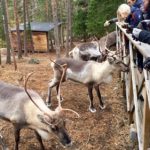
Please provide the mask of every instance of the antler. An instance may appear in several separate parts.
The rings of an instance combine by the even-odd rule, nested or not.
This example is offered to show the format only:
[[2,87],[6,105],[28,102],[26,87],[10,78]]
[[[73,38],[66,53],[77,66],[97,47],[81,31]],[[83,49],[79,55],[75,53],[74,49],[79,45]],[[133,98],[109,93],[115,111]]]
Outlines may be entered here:
[[62,65],[58,64],[52,60],[50,58],[51,61],[57,65],[62,68],[63,73],[62,74],[61,79],[59,83],[58,92],[57,96],[58,102],[58,107],[55,109],[58,109],[58,111],[62,111],[60,110],[66,111],[70,111],[76,114],[78,117],[79,119],[80,116],[77,112],[71,109],[62,108],[61,103],[61,98],[60,91],[60,87],[66,72],[67,68],[67,64]]
[[67,68],[67,64],[65,64],[61,66],[63,70],[63,71],[60,82],[59,83],[58,93],[57,97],[58,101],[58,107],[61,108],[62,108],[61,105],[61,101],[60,88],[62,82],[66,72]]
[[[36,104],[36,106],[39,110],[43,112],[43,111],[35,102],[32,98],[27,89],[27,83],[29,79],[34,72],[32,72],[28,74],[24,84],[24,88],[26,93],[30,99],[34,104],[35,106]],[[44,111],[44,113],[45,113],[45,112]]]
[[[59,64],[54,61],[50,58],[50,61],[57,65],[58,66],[63,70],[63,69],[62,65]],[[59,68],[59,70],[60,70],[60,69]]]

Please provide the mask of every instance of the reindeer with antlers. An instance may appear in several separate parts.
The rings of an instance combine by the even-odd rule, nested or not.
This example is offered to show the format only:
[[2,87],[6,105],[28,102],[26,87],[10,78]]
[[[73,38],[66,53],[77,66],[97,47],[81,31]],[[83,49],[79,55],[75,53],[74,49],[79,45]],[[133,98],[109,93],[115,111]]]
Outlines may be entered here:
[[95,88],[97,95],[99,99],[100,105],[99,105],[101,109],[104,109],[105,107],[102,100],[101,95],[99,88],[99,85],[102,83],[108,83],[111,81],[112,75],[112,74],[115,70],[128,71],[128,66],[121,61],[118,57],[117,54],[111,52],[109,55],[106,60],[101,63],[93,61],[88,61],[76,60],[69,58],[59,58],[53,62],[51,64],[52,67],[54,72],[54,77],[49,84],[48,94],[47,105],[50,105],[51,103],[51,94],[52,88],[56,86],[57,93],[58,91],[58,87],[62,74],[62,72],[60,69],[60,65],[67,64],[67,67],[65,75],[63,79],[63,82],[67,80],[70,80],[84,84],[86,87],[87,85],[88,93],[90,100],[89,110],[92,112],[96,112],[96,110],[93,104],[93,92],[92,94],[93,88]]
[[103,37],[99,40],[95,37],[94,40],[96,41],[87,42],[85,43],[81,43],[76,46],[69,52],[69,56],[74,59],[77,60],[85,60],[83,61],[93,60],[99,62],[101,62],[105,60],[108,52],[105,48],[106,47],[110,48],[111,47],[115,45],[116,43],[116,34],[117,33],[114,32],[110,33]]
[[[64,111],[70,111],[74,113],[79,116],[75,111],[69,109],[65,109],[61,107],[60,101],[58,106],[54,111],[48,108],[45,104],[43,100],[35,91],[27,89],[27,82],[31,74],[27,77],[25,84],[25,89],[21,87],[19,87],[3,82],[0,81],[0,118],[10,122],[14,125],[15,143],[14,150],[18,150],[18,146],[20,137],[20,130],[23,128],[29,128],[34,130],[36,134],[38,140],[40,144],[42,150],[44,149],[44,144],[43,146],[42,138],[44,139],[48,139],[49,137],[49,133],[52,133],[58,138],[62,145],[66,146],[70,146],[72,142],[71,143],[71,139],[69,136],[65,127],[65,120],[61,113]],[[59,83],[58,91],[58,100],[60,100],[59,96],[60,94],[60,85],[61,83]],[[63,68],[62,73],[62,78],[63,78],[65,70],[67,69]],[[59,81],[61,82],[63,80],[62,79]]]

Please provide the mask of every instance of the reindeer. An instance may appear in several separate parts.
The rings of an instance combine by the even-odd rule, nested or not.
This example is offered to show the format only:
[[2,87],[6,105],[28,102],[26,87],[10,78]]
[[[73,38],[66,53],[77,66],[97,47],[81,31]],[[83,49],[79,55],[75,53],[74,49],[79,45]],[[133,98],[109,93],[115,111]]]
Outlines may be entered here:
[[[49,133],[52,133],[58,138],[62,145],[66,146],[70,146],[72,142],[70,136],[69,136],[65,127],[65,120],[63,115],[61,114],[65,111],[71,111],[77,114],[78,115],[77,113],[72,110],[68,109],[63,109],[60,104],[60,101],[58,107],[54,110],[49,109],[45,104],[43,100],[39,95],[38,93],[32,90],[27,90],[27,83],[28,79],[31,74],[27,77],[27,79],[25,83],[25,89],[21,87],[19,87],[0,81],[0,118],[10,122],[13,124],[14,128],[15,140],[15,145],[13,149],[18,150],[18,146],[20,138],[20,130],[23,128],[29,128],[35,131],[38,140],[40,144],[41,150],[45,149],[42,141],[42,137],[44,139],[48,139],[49,137]],[[58,87],[59,92],[60,91],[60,87]]]
[[86,61],[76,60],[69,58],[60,58],[51,63],[54,73],[54,77],[53,78],[49,84],[48,93],[48,98],[46,102],[48,106],[49,105],[51,104],[51,91],[53,87],[56,87],[57,92],[58,90],[58,84],[60,81],[60,77],[61,79],[62,72],[60,69],[60,65],[67,64],[67,68],[65,76],[63,79],[63,82],[67,80],[70,80],[84,84],[88,89],[88,93],[90,101],[89,110],[92,112],[96,112],[96,109],[94,108],[93,101],[93,92],[92,94],[93,88],[95,88],[97,95],[99,99],[100,105],[99,105],[102,110],[103,108],[104,110],[105,106],[102,101],[101,94],[99,89],[99,85],[102,83],[108,83],[111,81],[112,75],[112,74],[115,70],[128,71],[128,66],[118,59],[118,58],[117,54],[113,54],[107,58],[104,62],[100,63],[93,61]]
[[74,59],[78,60],[82,60],[86,61],[91,60],[100,61],[102,58],[102,54],[100,50],[99,43],[95,41],[90,42],[78,44],[74,49],[73,47],[73,50],[69,52],[69,56],[73,58]]
[[70,57],[76,60],[81,60],[85,61],[92,60],[99,62],[101,62],[105,60],[108,53],[109,52],[105,49],[107,48],[105,47],[110,48],[116,44],[116,32],[112,32],[108,34],[100,39],[100,40],[83,43],[81,43],[79,44],[70,51],[69,54]]

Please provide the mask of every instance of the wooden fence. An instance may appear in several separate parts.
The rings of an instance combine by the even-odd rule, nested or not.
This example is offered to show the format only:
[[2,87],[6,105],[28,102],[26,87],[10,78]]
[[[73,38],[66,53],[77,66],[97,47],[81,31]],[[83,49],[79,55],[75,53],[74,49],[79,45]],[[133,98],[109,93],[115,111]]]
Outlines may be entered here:
[[137,50],[142,54],[144,59],[147,57],[150,57],[150,45],[137,41],[133,40],[132,35],[126,33],[126,29],[124,29],[118,24],[120,23],[116,23],[116,28],[117,40],[116,45],[118,53],[119,52],[120,56],[126,56],[128,57],[123,57],[124,62],[130,66],[130,69],[129,73],[122,73],[121,76],[123,82],[124,80],[124,88],[127,104],[127,110],[129,114],[129,124],[135,124],[136,130],[137,130],[137,134],[139,150],[147,150],[150,146],[150,72],[149,72],[144,69],[142,73],[139,72],[136,64],[137,58]]

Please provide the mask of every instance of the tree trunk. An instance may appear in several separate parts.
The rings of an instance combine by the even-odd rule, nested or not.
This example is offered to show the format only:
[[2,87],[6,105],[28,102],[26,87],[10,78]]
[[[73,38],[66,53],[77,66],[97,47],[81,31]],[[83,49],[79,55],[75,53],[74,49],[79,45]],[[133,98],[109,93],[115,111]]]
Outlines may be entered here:
[[18,15],[17,6],[17,2],[18,1],[14,0],[14,13],[16,24],[17,40],[17,47],[18,55],[18,59],[21,59],[22,57],[22,53],[21,40],[20,32],[19,27],[19,22]]
[[46,14],[46,21],[49,21],[49,0],[46,0],[45,3],[45,7],[46,9],[45,8]]
[[[12,37],[9,24],[9,15],[8,11],[7,12],[8,26],[9,37],[10,41],[10,45],[13,58],[14,65],[14,69],[17,70],[17,62],[16,61],[14,49],[12,45]],[[6,9],[7,11],[8,9],[8,0],[5,1],[6,5]]]
[[24,54],[26,57],[28,53],[27,44],[27,33],[26,29],[27,31],[26,26],[26,0],[23,0],[23,10],[24,14],[23,12],[24,16],[24,19],[23,17],[24,21]]
[[3,15],[4,27],[6,40],[7,46],[7,55],[6,62],[7,64],[11,64],[11,51],[10,53],[11,49],[10,40],[9,36],[8,23],[7,13],[8,15],[7,11],[9,10],[7,10],[5,0],[2,0]]
[[1,50],[0,53],[0,66],[2,64],[1,57]]
[[29,12],[29,7],[28,9],[29,2],[30,1],[26,0],[26,7],[27,5],[26,9],[27,7],[26,11],[28,23],[28,29],[29,33],[27,34],[29,34],[29,38],[31,46],[32,53],[34,53],[34,45],[32,35],[31,26]]
[[[64,17],[66,13],[65,3],[66,4],[64,0],[61,0],[60,5],[60,10],[59,15],[60,13],[60,20],[64,20]],[[62,24],[60,28],[60,34],[61,38],[60,36],[61,42],[60,40],[61,46],[63,49],[64,47],[64,25]]]
[[60,44],[59,35],[58,20],[57,4],[57,0],[51,0],[52,10],[53,17],[54,27],[54,36],[55,42],[56,52],[56,56],[57,58],[60,57]]
[[72,10],[71,12],[72,9],[71,4],[71,0],[67,0],[67,28],[66,43],[66,56],[68,56],[68,54],[71,49],[72,38],[71,31],[72,19],[71,18]]

